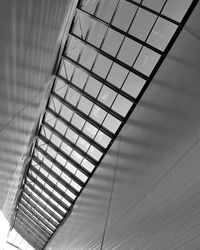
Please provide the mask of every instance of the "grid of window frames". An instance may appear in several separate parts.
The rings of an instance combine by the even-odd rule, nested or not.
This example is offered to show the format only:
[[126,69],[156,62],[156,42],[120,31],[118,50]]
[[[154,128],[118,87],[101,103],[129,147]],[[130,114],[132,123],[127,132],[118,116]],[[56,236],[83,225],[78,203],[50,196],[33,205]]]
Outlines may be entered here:
[[192,1],[179,0],[175,1],[165,0],[144,1],[134,0],[87,0],[79,2],[68,36],[54,84],[50,94],[38,137],[33,152],[32,157],[28,165],[28,172],[25,178],[23,191],[17,209],[15,227],[35,249],[43,249],[62,220],[68,216],[78,196],[85,186],[126,121],[131,111],[138,101],[138,97],[143,88],[148,82],[154,69],[159,61],[166,53],[166,47],[181,24],[182,20]]

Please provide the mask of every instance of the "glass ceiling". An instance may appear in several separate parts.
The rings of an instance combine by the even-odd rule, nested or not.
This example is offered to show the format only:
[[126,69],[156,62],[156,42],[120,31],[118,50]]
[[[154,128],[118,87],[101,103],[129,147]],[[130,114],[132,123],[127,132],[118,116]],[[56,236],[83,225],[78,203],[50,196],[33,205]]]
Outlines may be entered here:
[[43,249],[64,218],[68,218],[76,200],[113,142],[149,84],[182,28],[183,24],[187,19],[191,9],[185,14],[192,2],[188,0],[178,0],[174,1],[158,0],[151,1],[147,0],[140,1],[122,0],[87,0],[79,1],[60,61],[55,79],[41,124],[37,140],[34,146],[31,159],[27,166],[27,174],[24,180],[23,190],[17,206],[14,227],[35,249]]

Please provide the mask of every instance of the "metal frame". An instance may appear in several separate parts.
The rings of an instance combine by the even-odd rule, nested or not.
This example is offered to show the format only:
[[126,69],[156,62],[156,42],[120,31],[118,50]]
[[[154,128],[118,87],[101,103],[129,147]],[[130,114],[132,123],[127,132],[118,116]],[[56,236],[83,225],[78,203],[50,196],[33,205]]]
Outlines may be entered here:
[[[100,5],[98,0],[94,13],[90,13],[83,9],[82,1],[79,1],[68,35],[62,54],[55,65],[58,65],[55,75],[57,75],[52,87],[38,134],[38,138],[26,169],[26,175],[24,180],[23,189],[17,205],[16,217],[14,225],[16,229],[30,244],[35,245],[36,249],[44,249],[47,244],[55,233],[57,228],[67,219],[70,214],[77,199],[123,127],[150,83],[181,31],[196,5],[198,1],[194,0],[180,23],[161,13],[167,2],[166,0],[160,12],[158,12],[132,0],[119,0],[109,23],[97,16]],[[125,69],[139,77],[145,81],[144,85],[141,89],[136,98],[122,89],[128,76],[127,75],[120,88],[109,82],[107,78],[114,63],[116,63]],[[177,29],[166,47],[163,51],[147,43],[147,40],[151,33],[159,17],[176,25]],[[130,34],[129,31],[140,8],[145,10],[157,16],[157,17],[144,41]],[[115,26],[113,22],[117,12],[120,8],[122,2],[127,2],[137,7],[137,10],[132,19],[126,32]],[[144,47],[158,54],[160,57],[156,65],[148,76],[134,67],[136,62],[139,57],[141,52]],[[141,45],[141,49],[134,60],[131,66],[125,63],[117,57],[121,49],[123,43],[126,37]],[[103,44],[108,34],[109,28],[124,36],[115,56],[108,53],[103,50]],[[104,24],[107,29],[99,47],[89,42],[88,38],[93,26],[94,21]],[[53,119],[61,121],[66,127],[66,131],[71,130],[75,133],[78,139],[74,142],[60,132],[55,127],[56,121],[53,126],[45,120],[46,113],[52,115]],[[93,71],[99,54],[112,61],[112,63],[104,78]],[[79,36],[73,32],[76,22],[81,22],[79,18],[80,13],[90,18],[91,22],[85,36]],[[112,108],[119,94],[131,103],[131,107],[124,116]],[[68,56],[68,43],[71,38],[77,39],[82,47],[76,61]],[[90,69],[81,64],[80,60],[86,47],[95,51],[96,55]],[[98,99],[101,91],[105,85],[115,93],[114,99],[109,107]],[[100,89],[96,97],[89,94],[85,89],[88,83],[89,77],[92,77],[102,84]],[[55,110],[49,106],[53,97],[58,101],[59,105],[67,107],[71,110],[72,114],[70,121],[61,116],[61,110],[56,111],[56,104],[54,103]],[[73,82],[73,78],[77,69],[81,70],[87,74],[87,78],[82,89]],[[93,106],[96,105],[107,113],[100,124],[90,116]],[[59,162],[46,151],[49,146],[58,155],[64,158],[75,170],[74,174],[65,166]],[[51,141],[52,134],[53,134],[72,149],[69,156],[61,148]],[[91,108],[88,114],[84,113],[78,106],[82,96],[93,103]],[[60,70],[65,60],[74,67],[71,77],[61,75]],[[118,121],[118,126],[114,132],[107,128],[104,124],[109,115]],[[63,98],[56,91],[55,87],[57,83],[56,79],[61,79],[67,88]],[[67,94],[70,88],[80,95],[75,105],[71,103],[67,99]],[[96,135],[101,132],[111,140],[106,147],[96,140]],[[97,129],[97,132],[93,138],[84,131],[86,121]],[[75,113],[84,119],[84,124],[81,129],[72,123]],[[98,161],[88,153],[91,146],[102,154]],[[84,139],[89,145],[87,151],[79,147],[77,144],[79,138]],[[62,178],[62,176],[55,172],[52,167],[54,165],[71,180],[69,183]],[[94,168],[90,171],[83,166],[83,159],[88,161]],[[48,129],[51,133],[50,139],[46,136],[42,134],[42,127]],[[72,156],[72,152],[76,152],[82,159],[79,164]],[[66,191],[61,190],[56,183],[62,184],[66,189]],[[57,181],[55,183],[49,179],[50,174]],[[51,161],[51,166],[46,164],[44,159]],[[40,170],[45,170],[48,174],[46,177]],[[81,187],[79,191],[75,188],[76,183]],[[69,190],[75,196],[74,200],[69,194]],[[38,144],[39,139],[43,142],[45,146]],[[53,193],[54,189],[62,200]],[[43,159],[41,160],[38,154],[42,155]],[[49,189],[44,185],[48,183]],[[48,208],[43,202],[47,204],[51,209]],[[33,165],[34,160],[37,165]],[[23,232],[25,228],[28,232]]]

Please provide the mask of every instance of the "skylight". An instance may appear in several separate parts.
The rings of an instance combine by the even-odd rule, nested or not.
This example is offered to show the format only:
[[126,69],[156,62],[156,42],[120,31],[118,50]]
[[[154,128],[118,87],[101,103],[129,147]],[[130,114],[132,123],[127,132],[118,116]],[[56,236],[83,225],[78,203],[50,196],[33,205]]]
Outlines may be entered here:
[[[107,0],[79,1],[59,64],[55,79],[44,114],[37,139],[29,162],[27,166],[27,174],[24,180],[23,190],[17,206],[14,228],[36,249],[43,249],[61,222],[69,216],[74,204],[87,183],[102,160],[147,87],[182,28],[182,20],[192,1],[163,1],[156,5],[157,1]],[[192,11],[192,6],[187,15]],[[178,11],[179,15],[173,14]]]

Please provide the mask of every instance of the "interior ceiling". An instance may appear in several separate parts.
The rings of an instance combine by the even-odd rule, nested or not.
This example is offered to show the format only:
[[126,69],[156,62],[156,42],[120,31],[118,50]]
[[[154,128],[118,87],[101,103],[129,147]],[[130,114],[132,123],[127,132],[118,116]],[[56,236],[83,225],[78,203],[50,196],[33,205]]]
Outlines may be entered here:
[[152,82],[115,142],[78,199],[68,220],[64,223],[45,249],[52,250],[71,249],[92,250],[98,249],[171,250],[198,250],[200,245],[200,201],[199,190],[200,170],[199,166],[200,158],[199,154],[200,148],[199,135],[200,113],[200,87],[199,83],[200,77],[199,67],[200,63],[200,30],[199,25],[200,5],[199,3]]
[[45,83],[52,72],[60,41],[58,41],[59,34],[64,18],[66,5],[66,1],[62,0],[55,1],[53,0],[36,1],[38,0],[4,1],[0,1],[0,52],[1,56],[0,67],[1,84],[0,85],[0,190],[0,208],[8,218],[10,215],[10,209],[12,206],[14,197],[19,183],[19,179],[21,175],[23,156],[26,152],[27,146],[35,124],[35,120],[38,116],[37,111],[42,98],[41,93]]

